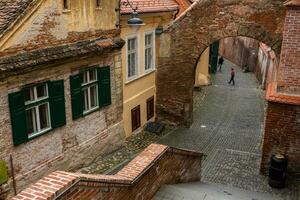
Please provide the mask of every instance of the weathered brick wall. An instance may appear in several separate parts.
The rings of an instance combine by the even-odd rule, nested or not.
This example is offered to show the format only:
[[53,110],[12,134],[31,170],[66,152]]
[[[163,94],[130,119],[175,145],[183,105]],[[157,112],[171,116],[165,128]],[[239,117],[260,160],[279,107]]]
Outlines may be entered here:
[[261,84],[263,89],[267,89],[266,88],[269,84],[277,81],[277,77],[279,64],[279,60],[275,54],[275,52],[271,50],[271,48],[266,45],[262,43],[260,43],[259,51],[258,52],[257,65],[254,73]]
[[241,37],[232,37],[230,38],[225,38],[221,40],[220,41],[220,45],[219,54],[233,63],[243,68],[244,70],[245,66],[246,66],[250,67],[248,69],[252,72],[254,72],[256,67],[256,62],[258,53],[259,41],[255,40],[251,38]]
[[[124,140],[124,135],[122,115],[122,87],[121,64],[121,53],[118,51],[80,59],[67,60],[61,63],[56,63],[54,65],[41,66],[35,70],[30,72],[15,76],[10,76],[0,82],[0,124],[1,128],[0,147],[0,159],[4,160],[8,163],[10,154],[12,154],[18,192],[30,183],[40,178],[46,173],[57,170],[71,170],[88,164],[93,161],[95,157],[111,152],[120,147]],[[8,98],[8,94],[20,90],[24,85],[50,80],[60,80],[64,80],[66,112],[66,125],[33,139],[26,143],[18,146],[13,145],[11,124],[9,111]],[[112,105],[92,113],[74,121],[72,118],[69,75],[78,73],[80,69],[93,65],[107,66],[111,66],[111,79]],[[9,183],[11,185],[11,178]]]
[[276,153],[287,155],[288,159],[288,172],[293,175],[297,175],[300,176],[300,105],[295,105],[272,102],[269,101],[266,116],[265,129],[264,144],[263,148],[261,169],[264,174],[267,174],[268,170],[268,166],[271,156]]
[[300,51],[300,20],[299,22],[300,14],[300,1],[297,0],[287,2],[287,10],[283,36],[283,40],[280,64],[279,67],[279,77],[278,84],[270,84],[268,88],[267,95],[268,105],[266,114],[264,144],[263,148],[261,169],[262,173],[266,173],[271,155],[278,152],[286,155],[289,159],[288,172],[300,176],[300,98],[299,94],[300,90],[300,57],[299,59]]
[[281,92],[295,94],[300,95],[300,54],[300,36],[299,38],[300,32],[300,1],[293,1],[298,2],[288,6],[288,11],[286,14],[285,23],[284,27],[282,48],[281,55],[279,70],[278,91]]
[[23,199],[27,197],[32,199],[37,198],[41,200],[45,199],[50,200],[54,198],[64,200],[82,199],[87,200],[91,199],[114,200],[150,200],[161,186],[165,184],[190,182],[200,180],[202,154],[195,152],[167,147],[163,145],[152,144],[120,171],[115,175],[87,175],[62,172],[55,172],[45,177],[22,192],[12,200]]
[[282,36],[282,29],[284,21],[285,12],[285,8],[282,0],[272,0],[260,1],[256,0],[232,1],[204,0],[206,1],[198,1],[185,13],[179,18],[161,35],[159,61],[157,71],[157,116],[158,120],[188,126],[192,123],[192,115],[194,75],[194,68],[200,54],[211,44],[215,41],[228,37],[243,36],[249,37],[265,43],[270,46],[278,53],[280,52]]

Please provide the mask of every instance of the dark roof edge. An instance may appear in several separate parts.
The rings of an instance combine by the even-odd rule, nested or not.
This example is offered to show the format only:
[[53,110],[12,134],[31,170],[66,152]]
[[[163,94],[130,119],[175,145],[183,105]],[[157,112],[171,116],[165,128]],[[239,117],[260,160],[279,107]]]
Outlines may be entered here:
[[17,72],[28,68],[35,68],[40,65],[48,64],[65,59],[83,56],[88,55],[94,53],[102,53],[112,51],[117,49],[121,49],[125,43],[119,36],[114,38],[106,39],[100,39],[86,40],[75,43],[46,48],[37,50],[4,57],[0,58],[0,78],[3,78],[10,74],[19,73]]

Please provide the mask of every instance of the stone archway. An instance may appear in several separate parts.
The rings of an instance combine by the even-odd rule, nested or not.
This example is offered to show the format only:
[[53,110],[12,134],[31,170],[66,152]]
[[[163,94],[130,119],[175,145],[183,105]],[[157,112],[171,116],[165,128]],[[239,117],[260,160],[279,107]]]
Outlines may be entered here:
[[213,42],[227,37],[243,36],[252,38],[265,43],[269,46],[279,55],[281,50],[283,26],[286,9],[283,4],[283,0],[266,0],[262,1],[258,0],[197,0],[186,13],[172,24],[160,37],[160,43],[159,62],[157,76],[157,114],[158,120],[185,126],[190,126],[193,120],[192,118],[193,102],[194,67],[200,54]]

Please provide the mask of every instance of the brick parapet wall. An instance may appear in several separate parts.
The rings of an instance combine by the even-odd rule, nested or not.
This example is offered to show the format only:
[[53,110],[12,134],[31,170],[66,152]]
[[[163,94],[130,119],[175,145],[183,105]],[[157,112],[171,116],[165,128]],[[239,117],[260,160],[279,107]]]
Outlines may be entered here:
[[55,172],[43,178],[11,199],[12,200],[32,200],[37,199],[41,200],[62,199],[84,199],[86,200],[95,198],[100,199],[118,199],[127,200],[137,199],[142,200],[151,199],[161,185],[169,183],[177,183],[195,181],[200,181],[201,163],[202,154],[201,153],[178,149],[156,144],[152,144],[120,171],[115,175],[89,175],[72,173],[60,171]]

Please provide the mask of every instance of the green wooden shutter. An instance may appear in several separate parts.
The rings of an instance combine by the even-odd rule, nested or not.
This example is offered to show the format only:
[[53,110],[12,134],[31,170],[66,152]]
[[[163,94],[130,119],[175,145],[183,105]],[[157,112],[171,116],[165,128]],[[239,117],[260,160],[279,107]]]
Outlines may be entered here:
[[27,128],[26,121],[25,104],[24,99],[24,95],[22,91],[18,92],[9,94],[9,103],[11,120],[13,136],[13,141],[14,145],[19,145],[28,141]]
[[78,75],[74,75],[70,76],[71,97],[72,107],[72,114],[73,120],[77,119],[83,116],[83,105],[82,90],[81,86],[82,80],[82,74],[76,74]]
[[66,124],[66,117],[65,106],[64,87],[64,82],[63,80],[59,80],[57,81],[49,82],[48,86],[49,92],[50,101],[51,121],[51,125],[53,129],[56,128],[63,126]]
[[99,88],[98,86],[99,93],[98,91],[99,97],[99,103],[100,107],[102,107],[107,106],[111,104],[111,92],[110,75],[110,67],[108,66],[105,67],[97,68],[99,81]]

